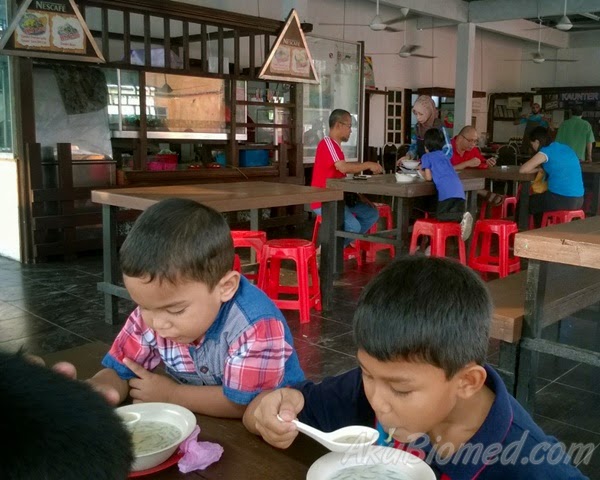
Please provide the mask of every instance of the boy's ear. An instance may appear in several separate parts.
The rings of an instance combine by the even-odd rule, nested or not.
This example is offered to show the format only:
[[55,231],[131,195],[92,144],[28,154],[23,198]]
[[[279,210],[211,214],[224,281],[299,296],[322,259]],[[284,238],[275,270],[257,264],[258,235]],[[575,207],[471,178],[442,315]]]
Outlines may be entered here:
[[222,303],[231,299],[235,294],[239,286],[240,280],[240,273],[236,271],[231,270],[225,274],[219,282],[216,288],[218,287]]
[[465,400],[471,397],[483,388],[487,377],[487,373],[484,367],[475,363],[471,363],[463,368],[457,375],[458,385],[458,395]]

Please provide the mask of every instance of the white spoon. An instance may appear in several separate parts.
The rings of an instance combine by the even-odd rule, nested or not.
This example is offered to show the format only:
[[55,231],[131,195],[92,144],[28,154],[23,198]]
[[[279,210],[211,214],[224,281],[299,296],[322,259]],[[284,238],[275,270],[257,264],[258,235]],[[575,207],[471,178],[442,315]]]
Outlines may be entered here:
[[[344,452],[369,446],[373,444],[379,437],[379,432],[373,428],[362,426],[352,426],[344,427],[329,433],[324,432],[308,425],[296,419],[292,420],[298,430],[314,439],[333,452]],[[277,417],[280,421],[285,421],[278,414]]]

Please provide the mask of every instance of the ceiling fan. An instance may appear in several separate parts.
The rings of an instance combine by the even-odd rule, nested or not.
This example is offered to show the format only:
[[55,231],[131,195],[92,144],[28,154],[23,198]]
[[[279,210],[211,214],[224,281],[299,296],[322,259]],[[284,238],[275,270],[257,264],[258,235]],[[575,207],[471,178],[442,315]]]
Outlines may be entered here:
[[547,26],[556,28],[562,31],[568,31],[574,28],[577,29],[597,29],[600,27],[600,23],[597,22],[600,21],[600,17],[591,13],[579,13],[579,15],[584,16],[590,19],[595,21],[591,23],[572,23],[572,22],[567,15],[567,0],[565,0],[564,5],[563,15],[557,22],[553,22],[548,21]]
[[[541,35],[542,21],[540,17],[539,21],[538,34],[538,40],[537,51],[531,53],[531,59],[534,63],[539,64],[546,62],[576,62],[579,60],[565,59],[546,59],[541,52]],[[520,59],[518,60],[504,60],[507,61],[530,61],[526,59]]]
[[385,22],[382,19],[379,14],[379,0],[376,0],[376,15],[369,24],[360,24],[338,23],[319,23],[319,25],[328,26],[338,25],[345,26],[366,26],[370,27],[373,31],[380,31],[399,32],[403,30],[396,29],[390,26],[391,25],[397,23],[405,18],[409,11],[409,9],[404,7],[400,9],[402,14],[401,16],[389,20]]
[[432,59],[437,57],[413,53],[417,50],[422,47],[420,45],[407,44],[407,28],[405,24],[404,29],[404,43],[401,48],[399,52],[395,53],[372,53],[366,55],[397,55],[403,58],[414,57]]

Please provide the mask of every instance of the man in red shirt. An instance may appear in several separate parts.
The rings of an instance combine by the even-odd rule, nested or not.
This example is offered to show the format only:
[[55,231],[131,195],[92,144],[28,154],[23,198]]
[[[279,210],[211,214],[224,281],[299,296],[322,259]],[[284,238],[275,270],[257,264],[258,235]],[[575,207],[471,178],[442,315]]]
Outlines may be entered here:
[[[345,157],[340,145],[349,139],[352,129],[352,117],[348,111],[336,108],[329,116],[329,134],[319,142],[316,152],[311,185],[315,187],[325,188],[328,178],[343,178],[347,174],[354,174],[369,170],[376,175],[384,172],[382,166],[374,162],[346,162]],[[376,209],[359,199],[352,201],[347,201],[344,214],[344,231],[358,233],[366,233],[378,219],[378,213]],[[311,203],[311,207],[316,214],[321,215],[321,202]],[[345,239],[345,245],[351,244],[352,239]]]
[[453,153],[451,159],[451,163],[457,171],[466,168],[476,168],[482,165],[494,166],[497,161],[493,158],[485,159],[476,145],[478,141],[478,133],[474,126],[464,126],[461,130],[451,141]]

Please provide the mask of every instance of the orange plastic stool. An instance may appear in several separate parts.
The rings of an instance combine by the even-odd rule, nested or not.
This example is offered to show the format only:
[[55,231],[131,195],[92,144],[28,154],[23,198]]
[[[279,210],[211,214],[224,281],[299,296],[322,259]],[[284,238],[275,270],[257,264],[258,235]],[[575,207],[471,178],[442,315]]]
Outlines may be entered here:
[[544,212],[541,223],[542,228],[543,227],[554,224],[567,223],[575,219],[585,219],[585,214],[583,210],[559,210],[555,211],[550,211]]
[[[234,248],[250,248],[256,252],[256,261],[260,264],[262,249],[267,240],[266,232],[262,231],[248,230],[232,230],[231,235],[233,239]],[[252,280],[257,280],[258,276],[258,273],[244,273],[245,277]]]
[[420,236],[429,236],[431,239],[431,256],[442,257],[446,257],[446,240],[451,237],[456,237],[458,241],[459,251],[459,259],[462,264],[466,265],[466,255],[465,244],[461,236],[461,228],[459,223],[453,222],[444,222],[433,219],[420,219],[414,222],[409,251],[410,254],[414,254],[417,250],[418,242]]
[[[357,249],[362,252],[366,252],[366,261],[374,261],[376,256],[376,251],[389,250],[391,257],[395,257],[395,247],[392,245],[381,243],[377,243],[357,240]],[[382,203],[374,203],[378,211],[379,217],[385,220],[386,226],[386,230],[390,230],[393,229],[393,225],[392,210],[390,205]],[[369,234],[375,234],[378,230],[378,223],[375,223],[368,231]]]
[[[517,197],[506,197],[504,201],[501,205],[491,208],[490,214],[489,218],[496,219],[506,219],[510,217],[514,218],[516,211],[517,201]],[[486,219],[486,215],[488,206],[488,202],[484,201],[481,206],[480,214],[479,219],[482,220]]]
[[[511,273],[520,271],[520,257],[510,256],[510,248],[514,243],[514,236],[518,231],[518,227],[516,223],[512,221],[499,219],[488,219],[486,220],[478,220],[475,225],[473,233],[473,237],[469,257],[468,266],[477,271],[488,273],[498,273],[500,278],[506,277]],[[492,240],[492,235],[498,235],[498,255],[494,256],[491,252]]]
[[[343,260],[356,259],[358,266],[361,266],[363,262],[361,250],[357,248],[352,245],[349,245],[344,248],[343,255]],[[316,215],[315,221],[313,229],[312,239],[312,243],[317,247],[319,229],[322,222],[322,215]]]
[[[311,241],[300,239],[277,239],[267,241],[263,247],[259,266],[258,285],[273,301],[278,308],[285,309],[299,310],[300,323],[310,323],[310,310],[313,306],[318,312],[322,310],[320,287],[315,246]],[[280,286],[280,264],[283,259],[296,261],[297,286]],[[279,299],[279,294],[295,294],[298,298],[293,300]]]

